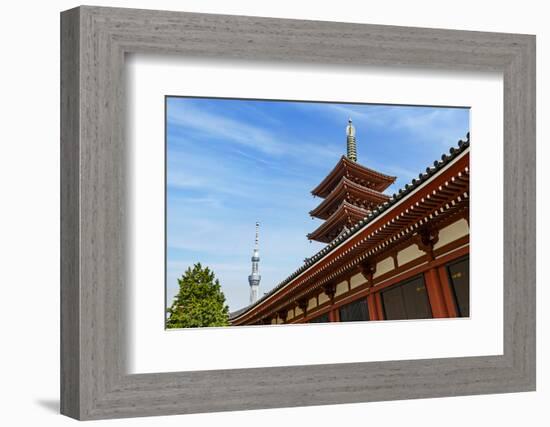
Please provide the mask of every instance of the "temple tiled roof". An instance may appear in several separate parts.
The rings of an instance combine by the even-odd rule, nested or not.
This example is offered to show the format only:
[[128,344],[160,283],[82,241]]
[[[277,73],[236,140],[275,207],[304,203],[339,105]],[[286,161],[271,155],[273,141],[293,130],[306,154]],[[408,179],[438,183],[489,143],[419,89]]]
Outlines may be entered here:
[[372,211],[355,225],[335,239],[314,255],[306,259],[303,265],[264,295],[253,304],[230,314],[230,319],[236,318],[250,309],[260,304],[266,299],[283,287],[318,261],[334,249],[342,244],[381,215],[386,211],[405,197],[442,169],[450,162],[470,147],[470,135],[468,132],[466,140],[460,140],[457,147],[451,147],[448,154],[443,154],[440,160],[435,160],[432,167],[428,166],[424,172],[419,174],[418,177],[413,179],[391,196],[389,200]]

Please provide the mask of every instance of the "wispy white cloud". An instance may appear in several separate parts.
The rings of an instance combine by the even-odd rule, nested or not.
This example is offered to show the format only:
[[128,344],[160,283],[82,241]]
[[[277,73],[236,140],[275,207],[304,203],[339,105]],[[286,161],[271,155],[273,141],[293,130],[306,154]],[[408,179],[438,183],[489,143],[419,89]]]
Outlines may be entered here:
[[391,176],[396,176],[398,180],[403,181],[408,181],[414,178],[418,177],[419,171],[400,166],[396,164],[388,163],[381,163],[374,161],[370,161],[369,166],[376,170],[383,170],[387,174]]
[[[296,158],[301,158],[306,162],[316,163],[319,158],[333,157],[339,153],[336,145],[332,145],[327,141],[309,141],[302,138],[298,140],[291,135],[286,135],[282,132],[280,127],[274,129],[252,125],[246,121],[229,118],[217,113],[203,110],[194,106],[190,102],[184,105],[175,103],[169,110],[167,117],[168,122],[172,129],[179,127],[188,131],[192,131],[196,133],[195,139],[207,137],[218,139],[233,143],[244,148],[262,152],[271,156],[284,156]],[[172,137],[172,143],[177,146],[178,138]],[[242,155],[246,157],[245,150],[235,150]],[[265,161],[265,159],[254,157],[256,161]],[[279,121],[274,120],[279,126]]]
[[417,106],[369,106],[368,111],[361,106],[356,106],[349,104],[296,104],[296,108],[304,109],[322,114],[327,118],[340,125],[348,118],[352,118],[356,126],[360,128],[364,134],[368,134],[370,128],[408,132],[409,135],[414,136],[417,143],[437,143],[444,147],[455,146],[459,139],[465,137],[463,125],[464,108],[437,108]]
[[216,197],[209,196],[205,197],[196,197],[176,195],[176,196],[172,195],[170,199],[174,202],[190,205],[198,206],[199,208],[203,207],[206,209],[219,209],[223,207],[223,203],[221,199]]
[[180,103],[176,103],[169,110],[167,117],[168,122],[172,126],[179,126],[193,130],[206,137],[212,137],[227,140],[253,149],[262,151],[268,154],[281,154],[285,151],[278,141],[268,132],[261,128],[197,108],[190,103],[184,105]]
[[[200,152],[171,150],[168,160],[168,168],[167,181],[169,188],[193,192],[193,197],[197,197],[195,193],[199,193],[202,197],[217,198],[221,201],[232,199],[244,203],[254,202],[256,206],[261,203],[270,206],[283,208],[290,205],[297,209],[303,208],[305,214],[312,208],[309,195],[309,191],[315,186],[315,176],[312,176],[310,167],[303,167],[304,160],[289,162],[269,160],[265,162],[259,162],[251,155],[245,155],[246,162],[231,161],[220,158],[213,158]],[[335,154],[326,157],[329,162],[339,157]],[[272,196],[275,191],[278,197]]]

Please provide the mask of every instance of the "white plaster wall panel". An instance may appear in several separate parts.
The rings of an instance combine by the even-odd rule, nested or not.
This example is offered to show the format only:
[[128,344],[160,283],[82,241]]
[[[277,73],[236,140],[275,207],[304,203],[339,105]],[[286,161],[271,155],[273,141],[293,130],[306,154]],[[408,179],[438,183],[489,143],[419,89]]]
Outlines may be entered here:
[[329,299],[329,298],[324,292],[319,295],[319,305],[320,305],[330,300]]
[[402,250],[398,252],[397,257],[398,262],[398,266],[401,266],[407,263],[425,255],[425,253],[419,249],[417,245],[413,244]]
[[469,227],[467,222],[465,219],[461,219],[445,227],[439,231],[439,238],[438,242],[434,245],[434,249],[437,249],[458,239],[469,234]]
[[373,276],[375,278],[384,274],[394,269],[394,262],[392,257],[388,257],[383,260],[377,263],[376,266],[376,271]]
[[338,296],[348,291],[348,285],[347,281],[344,281],[337,284],[336,289],[335,296]]
[[365,283],[366,282],[366,278],[360,273],[357,274],[351,277],[350,282],[351,287],[352,289],[356,287]]

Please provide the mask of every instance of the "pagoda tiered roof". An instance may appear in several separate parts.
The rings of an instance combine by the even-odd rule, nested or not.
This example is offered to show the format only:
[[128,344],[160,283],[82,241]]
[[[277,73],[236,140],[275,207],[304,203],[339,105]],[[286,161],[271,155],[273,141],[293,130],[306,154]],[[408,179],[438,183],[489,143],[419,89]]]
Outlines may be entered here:
[[325,243],[329,243],[338,236],[346,229],[354,225],[377,207],[389,200],[389,196],[381,193],[395,181],[396,177],[386,175],[358,164],[355,160],[342,156],[327,177],[311,193],[325,199],[314,209],[310,211],[310,215],[326,221],[318,229],[307,235],[309,239]]
[[359,184],[344,176],[343,176],[337,185],[325,199],[321,204],[310,212],[311,216],[321,219],[328,219],[343,201],[346,201],[368,211],[373,209],[380,204],[389,201],[389,196]]
[[324,198],[328,196],[339,183],[342,177],[346,177],[354,181],[359,184],[379,192],[382,192],[395,182],[396,177],[387,175],[381,173],[361,165],[343,155],[334,168],[316,188],[311,191],[313,195]]
[[368,210],[356,206],[344,200],[338,207],[334,213],[314,231],[307,235],[308,239],[326,243],[328,243],[335,239],[345,228],[349,229],[350,228],[369,214]]

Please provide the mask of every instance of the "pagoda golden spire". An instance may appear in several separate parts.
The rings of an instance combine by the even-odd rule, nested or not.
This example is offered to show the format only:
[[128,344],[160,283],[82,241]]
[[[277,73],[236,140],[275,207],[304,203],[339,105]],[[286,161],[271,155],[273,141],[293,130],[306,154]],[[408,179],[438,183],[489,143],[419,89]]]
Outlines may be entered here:
[[346,128],[347,142],[347,156],[349,160],[356,162],[357,160],[356,138],[355,135],[355,128],[352,123],[352,119],[350,117],[348,120],[348,124]]

